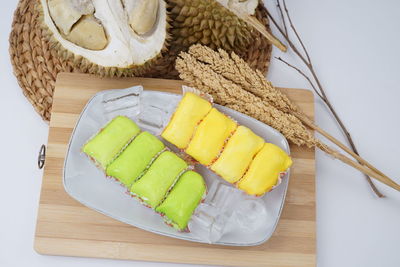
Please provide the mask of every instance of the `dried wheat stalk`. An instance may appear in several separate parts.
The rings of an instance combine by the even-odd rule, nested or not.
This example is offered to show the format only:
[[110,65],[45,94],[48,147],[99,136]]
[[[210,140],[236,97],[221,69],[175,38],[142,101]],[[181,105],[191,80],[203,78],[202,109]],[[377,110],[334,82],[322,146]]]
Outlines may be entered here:
[[233,53],[230,55],[222,50],[216,52],[206,47],[199,45],[194,45],[189,49],[188,53],[181,53],[176,62],[176,67],[180,74],[180,77],[186,82],[202,91],[212,95],[216,103],[226,106],[251,116],[273,127],[279,131],[292,142],[297,145],[305,145],[309,147],[317,147],[336,158],[357,169],[400,191],[400,186],[386,176],[379,173],[348,158],[342,154],[328,146],[316,138],[308,131],[305,125],[313,129],[319,128],[284,94],[265,79],[262,73],[252,70],[246,63]]

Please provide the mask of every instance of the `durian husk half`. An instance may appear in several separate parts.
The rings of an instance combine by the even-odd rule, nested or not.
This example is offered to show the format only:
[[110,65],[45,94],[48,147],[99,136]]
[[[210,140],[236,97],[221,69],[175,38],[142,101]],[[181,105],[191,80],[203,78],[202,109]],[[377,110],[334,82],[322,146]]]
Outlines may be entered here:
[[169,27],[166,3],[162,0],[54,0],[41,0],[36,7],[40,14],[39,19],[43,28],[44,37],[50,44],[50,48],[56,51],[61,58],[82,72],[111,77],[132,76],[139,76],[145,74],[167,48],[169,36],[168,31]]

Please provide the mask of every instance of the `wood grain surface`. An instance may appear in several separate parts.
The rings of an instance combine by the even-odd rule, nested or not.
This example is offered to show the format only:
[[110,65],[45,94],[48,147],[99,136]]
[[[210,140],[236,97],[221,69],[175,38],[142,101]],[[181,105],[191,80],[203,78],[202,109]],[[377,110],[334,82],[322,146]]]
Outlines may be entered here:
[[[37,252],[43,254],[121,259],[234,266],[276,266],[291,267],[316,266],[315,175],[315,159],[314,150],[291,145],[291,154],[294,160],[285,205],[277,228],[270,240],[260,246],[246,247],[235,247],[201,244],[157,235],[131,226],[115,220],[88,208],[73,199],[65,192],[62,182],[62,172],[64,159],[71,132],[81,111],[89,99],[98,91],[114,88],[123,88],[140,84],[146,89],[174,92],[180,92],[181,81],[139,78],[109,79],[82,74],[60,73],[57,79],[49,131],[46,160],[42,184],[34,246]],[[282,89],[312,118],[314,113],[314,100],[311,91],[296,89]]]

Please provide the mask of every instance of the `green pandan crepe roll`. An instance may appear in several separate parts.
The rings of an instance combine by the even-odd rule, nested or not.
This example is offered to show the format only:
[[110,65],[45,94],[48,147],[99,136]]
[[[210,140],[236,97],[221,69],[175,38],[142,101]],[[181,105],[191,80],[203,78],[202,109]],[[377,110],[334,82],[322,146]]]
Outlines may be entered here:
[[140,131],[139,127],[131,120],[129,118],[122,116],[117,116],[111,121],[95,136],[84,145],[82,149],[83,152],[93,159],[104,169],[110,164],[121,151]]
[[157,207],[165,197],[169,189],[175,182],[181,172],[185,170],[188,166],[186,162],[172,152],[166,151],[159,155],[159,156],[152,164],[144,175],[137,181],[133,184],[130,191],[134,195],[140,198],[144,202],[152,208]]
[[142,132],[136,137],[116,159],[107,167],[106,174],[117,179],[118,180],[127,187],[129,188],[136,179],[144,172],[147,167],[151,162],[156,155],[163,150],[165,146],[158,138],[147,132]]
[[164,215],[164,219],[167,223],[180,230],[185,230],[194,211],[199,204],[206,190],[206,186],[202,176],[194,171],[186,171],[179,179],[162,204],[157,207],[156,211]]

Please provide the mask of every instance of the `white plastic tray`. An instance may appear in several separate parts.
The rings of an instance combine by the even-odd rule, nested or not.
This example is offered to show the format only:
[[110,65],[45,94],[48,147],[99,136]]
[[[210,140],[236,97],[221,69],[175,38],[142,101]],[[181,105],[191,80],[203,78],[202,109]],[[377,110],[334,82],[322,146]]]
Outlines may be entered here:
[[[282,182],[277,188],[260,198],[266,212],[261,218],[256,217],[257,222],[250,227],[238,227],[237,223],[231,221],[226,227],[225,232],[219,240],[212,242],[192,233],[178,232],[164,223],[161,217],[152,210],[142,205],[138,201],[127,194],[126,189],[112,179],[107,179],[104,173],[95,166],[81,151],[82,145],[113,117],[119,114],[127,115],[135,121],[142,129],[156,134],[160,134],[160,129],[142,122],[143,116],[151,116],[146,119],[155,120],[158,126],[164,127],[173,111],[181,96],[176,94],[154,91],[141,91],[139,86],[133,88],[108,90],[97,93],[87,104],[80,116],[71,137],[64,165],[63,180],[65,189],[69,195],[86,206],[113,218],[136,227],[155,233],[189,241],[237,246],[249,246],[261,244],[269,239],[274,232],[282,210],[288,185],[289,172],[283,177]],[[289,146],[286,139],[276,130],[250,117],[225,107],[215,105],[216,108],[235,119],[239,123],[248,127],[268,142],[278,145],[289,154]],[[197,164],[194,169],[202,174],[206,181],[208,187],[217,182],[231,186],[205,167]],[[109,104],[103,102],[111,99],[113,103],[111,110]],[[249,214],[249,218],[253,218],[258,214]],[[159,110],[160,104],[163,110]],[[127,95],[131,97],[120,97]]]

